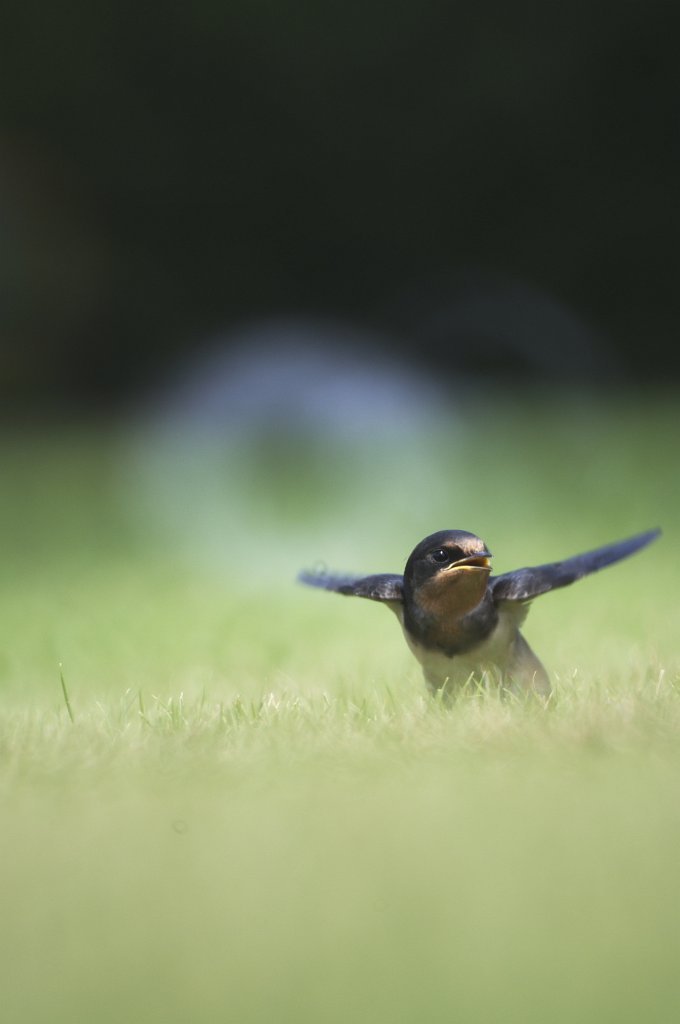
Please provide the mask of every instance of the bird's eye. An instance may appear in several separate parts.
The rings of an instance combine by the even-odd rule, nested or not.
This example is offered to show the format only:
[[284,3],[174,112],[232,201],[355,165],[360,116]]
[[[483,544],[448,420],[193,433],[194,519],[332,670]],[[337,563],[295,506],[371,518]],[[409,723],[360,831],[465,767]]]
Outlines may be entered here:
[[438,549],[432,552],[431,556],[434,561],[438,563],[443,563],[450,562],[452,559],[450,552],[442,548],[443,549]]

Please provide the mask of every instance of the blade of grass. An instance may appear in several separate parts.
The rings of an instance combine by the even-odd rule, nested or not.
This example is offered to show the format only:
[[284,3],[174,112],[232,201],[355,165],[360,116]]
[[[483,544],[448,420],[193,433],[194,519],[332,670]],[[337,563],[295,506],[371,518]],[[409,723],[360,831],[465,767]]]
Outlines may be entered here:
[[74,716],[69,697],[64,677],[62,664],[60,662],[59,667],[59,675],[64,699],[68,715],[72,724],[74,724]]

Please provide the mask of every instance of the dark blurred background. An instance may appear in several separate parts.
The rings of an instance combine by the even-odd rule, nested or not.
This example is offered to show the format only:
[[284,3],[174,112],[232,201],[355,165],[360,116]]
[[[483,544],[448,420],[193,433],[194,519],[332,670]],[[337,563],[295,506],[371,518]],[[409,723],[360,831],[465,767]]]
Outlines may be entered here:
[[676,337],[680,311],[678,282],[678,12],[666,2],[547,5],[495,2],[465,5],[448,2],[334,4],[195,1],[191,4],[4,1],[0,18],[0,397],[3,410],[115,409],[143,393],[179,358],[246,324],[309,316],[368,331],[376,347],[412,360],[444,381],[461,374],[505,380],[585,380],[596,385],[674,381],[680,370]]

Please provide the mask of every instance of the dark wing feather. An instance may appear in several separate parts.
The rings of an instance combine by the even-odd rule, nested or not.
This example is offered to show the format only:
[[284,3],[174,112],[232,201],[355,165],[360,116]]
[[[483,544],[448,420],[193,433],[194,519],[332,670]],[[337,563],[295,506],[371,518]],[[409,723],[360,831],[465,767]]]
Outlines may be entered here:
[[595,572],[631,555],[655,540],[662,533],[658,528],[559,562],[516,570],[491,579],[490,585],[495,602],[504,601],[526,601],[548,592],[568,585],[587,575]]
[[362,597],[377,601],[403,601],[403,576],[392,574],[380,574],[363,577],[357,577],[321,572],[305,572],[299,575],[298,580],[304,584],[336,592],[345,595]]

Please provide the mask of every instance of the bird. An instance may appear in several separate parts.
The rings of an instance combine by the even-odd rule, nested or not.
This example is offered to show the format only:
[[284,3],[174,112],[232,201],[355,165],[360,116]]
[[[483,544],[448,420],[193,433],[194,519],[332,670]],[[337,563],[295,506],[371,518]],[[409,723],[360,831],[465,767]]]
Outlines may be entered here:
[[557,562],[522,568],[496,576],[491,574],[491,553],[483,539],[465,530],[441,530],[426,537],[411,552],[402,575],[385,573],[358,577],[318,570],[299,573],[300,583],[346,595],[381,602],[397,615],[409,648],[420,663],[429,692],[451,698],[472,682],[487,687],[493,685],[514,694],[531,694],[547,699],[552,692],[548,673],[520,631],[532,600],[553,590],[559,589],[632,555],[654,541],[662,531],[653,529]]

